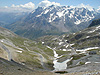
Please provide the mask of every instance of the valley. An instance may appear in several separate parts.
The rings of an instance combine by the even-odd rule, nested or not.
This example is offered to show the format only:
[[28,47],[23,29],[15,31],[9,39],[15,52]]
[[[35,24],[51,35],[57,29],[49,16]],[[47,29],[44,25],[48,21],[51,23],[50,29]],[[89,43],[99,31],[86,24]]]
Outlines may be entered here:
[[[55,55],[57,59],[55,60],[59,61],[58,62],[56,62],[57,65],[58,63],[59,62],[60,64],[57,66],[61,66],[59,65],[62,64],[62,66],[63,66],[62,62],[63,63],[65,60],[67,64],[66,71],[73,72],[73,71],[75,72],[74,70],[76,70],[76,72],[86,71],[92,71],[93,70],[91,66],[91,69],[91,70],[89,68],[89,66],[87,66],[87,67],[84,71],[84,68],[81,68],[83,69],[78,71],[77,69],[74,69],[74,67],[78,68],[79,67],[80,69],[81,65],[96,65],[97,63],[99,66],[100,60],[99,62],[100,58],[99,60],[100,56],[100,48],[99,44],[100,40],[98,39],[100,39],[99,30],[100,29],[99,26],[100,24],[99,24],[96,26],[90,27],[83,30],[77,33],[69,34],[71,35],[65,35],[67,34],[60,36],[47,36],[39,38],[40,41],[44,43],[42,44],[45,45],[49,46],[49,48],[54,49],[56,53]],[[70,58],[72,58],[70,62],[69,60],[68,64],[66,60]],[[100,68],[96,68],[96,66],[95,66],[95,70],[99,70]],[[61,70],[60,67],[59,69]]]
[[[8,8],[14,10],[12,11],[8,11],[4,13],[5,12],[0,11],[0,75],[51,75],[100,75],[100,10],[98,9],[92,8],[88,6],[90,5],[84,6],[86,5],[81,4],[81,6],[70,6],[60,5],[59,3],[51,2],[47,0],[45,0],[41,2],[40,1],[39,6],[34,7],[36,6],[31,2],[30,2],[24,5],[13,5],[10,7],[5,7],[4,10]],[[47,6],[44,6],[46,2],[47,2]],[[24,10],[19,10],[19,9],[23,9]],[[32,5],[32,9],[31,8]]]
[[[79,33],[65,34],[64,34],[60,36],[57,35],[53,36],[44,36],[37,39],[33,41],[26,38],[20,37],[12,32],[8,30],[1,27],[0,30],[0,48],[1,54],[0,52],[1,57],[7,60],[12,62],[16,62],[20,64],[21,65],[25,66],[30,69],[34,71],[38,71],[37,70],[41,72],[41,70],[44,71],[54,71],[52,72],[60,71],[64,71],[69,73],[76,72],[84,72],[89,71],[90,73],[95,68],[96,72],[97,71],[100,69],[98,65],[99,65],[100,61],[100,55],[99,38],[100,40],[99,33],[100,28],[99,24],[96,26],[94,26],[90,27],[78,32]],[[96,54],[90,54],[90,52],[94,52]],[[81,68],[80,70],[77,69]],[[82,68],[83,67],[84,67],[86,68]],[[94,65],[94,68],[93,67]]]

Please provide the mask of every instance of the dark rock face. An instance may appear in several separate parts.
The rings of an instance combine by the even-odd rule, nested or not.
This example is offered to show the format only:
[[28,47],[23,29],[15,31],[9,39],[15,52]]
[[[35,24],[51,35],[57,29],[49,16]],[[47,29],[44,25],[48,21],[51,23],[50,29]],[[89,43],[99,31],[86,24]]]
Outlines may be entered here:
[[92,23],[88,26],[90,27],[98,25],[100,25],[100,19],[99,19],[92,21]]

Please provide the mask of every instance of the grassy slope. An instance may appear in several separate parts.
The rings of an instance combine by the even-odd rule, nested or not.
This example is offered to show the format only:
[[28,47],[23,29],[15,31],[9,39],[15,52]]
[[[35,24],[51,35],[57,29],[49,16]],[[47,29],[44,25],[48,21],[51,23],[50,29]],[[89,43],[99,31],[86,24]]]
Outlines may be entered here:
[[[80,49],[78,50],[82,49],[94,47],[99,47],[100,45],[100,34],[99,36],[100,32],[100,27],[99,29],[95,29],[97,28],[97,26],[93,26],[95,27],[88,28],[76,33],[67,35],[68,34],[65,34],[61,36],[45,36],[40,38],[39,41],[41,42],[45,42],[44,45],[47,45],[51,47],[51,48],[55,48],[56,46],[56,49],[55,49],[59,56],[62,55],[64,55],[57,61],[61,62],[67,59],[69,58],[67,57],[74,57],[73,60],[77,60],[81,58],[82,57],[86,56],[86,54],[82,53],[84,54],[79,54],[80,52],[76,52],[79,53],[76,55],[71,55],[73,56],[70,55],[71,51],[64,51],[60,49],[66,49],[66,45],[69,45],[65,42],[63,41],[68,40],[66,41],[70,43],[68,44],[75,44],[71,46],[71,47],[75,49]],[[96,51],[98,56],[99,54],[100,56],[100,48],[98,49],[91,49],[85,53],[89,53],[89,51]],[[82,65],[85,63],[81,62],[79,63]],[[63,44],[61,45],[58,44],[60,43],[63,42]],[[71,49],[69,46],[67,49]],[[72,61],[69,63],[72,64]],[[93,31],[95,32],[92,32]]]
[[[1,43],[6,46],[10,51],[12,55],[13,60],[14,60],[20,63],[23,63],[27,66],[33,69],[43,69],[43,66],[41,65],[41,61],[40,57],[37,53],[41,54],[45,60],[43,60],[44,64],[46,64],[46,67],[50,69],[54,69],[52,68],[53,64],[53,61],[52,63],[53,57],[53,51],[50,49],[49,49],[41,44],[42,43],[37,43],[34,41],[24,38],[20,37],[9,31],[5,29],[1,28],[0,29],[0,40],[4,40],[5,41]],[[1,55],[3,53],[4,56],[5,52],[2,48],[0,48],[0,52],[3,52],[1,53],[0,54],[1,56],[0,57],[5,57]],[[22,53],[21,53],[17,51],[22,51]],[[7,34],[8,33],[10,34]],[[19,49],[20,48],[22,49]]]

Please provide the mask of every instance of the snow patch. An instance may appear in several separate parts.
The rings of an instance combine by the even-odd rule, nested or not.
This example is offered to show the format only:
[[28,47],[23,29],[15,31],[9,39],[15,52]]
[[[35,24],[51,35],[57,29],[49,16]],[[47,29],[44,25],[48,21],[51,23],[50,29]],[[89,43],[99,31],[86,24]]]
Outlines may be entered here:
[[96,31],[94,29],[93,31],[89,31],[88,33],[92,33]]
[[68,40],[65,40],[66,43]]
[[72,49],[67,49],[67,51],[72,51]]
[[68,51],[65,49],[63,49],[63,51]]
[[88,33],[92,33],[100,29],[100,25],[98,26],[93,30],[88,32]]
[[65,42],[60,42],[59,45],[61,45]]
[[93,49],[98,49],[100,47],[91,47],[89,48],[78,50],[75,51],[87,51]]
[[41,14],[36,16],[36,17],[40,17],[43,13],[43,11]]
[[90,62],[85,62],[85,64],[88,64],[92,62]]
[[69,18],[72,18],[73,16],[73,14],[71,14],[70,13]]
[[5,42],[2,40],[0,40],[1,42]]
[[79,20],[75,22],[73,23],[77,25],[78,25],[82,22]]
[[57,17],[58,16],[53,16],[53,14],[50,14],[49,22],[50,22],[54,21]]
[[18,48],[16,49],[23,50],[22,48],[15,47]]
[[36,11],[35,10],[31,12],[32,14]]
[[72,43],[74,44],[70,44],[70,46],[72,46],[76,43]]
[[64,16],[63,11],[61,12],[57,12],[56,14],[60,17]]
[[53,38],[55,39],[51,39],[53,40],[57,40],[57,38]]
[[53,50],[54,54],[54,61],[53,62],[54,66],[52,67],[56,68],[54,70],[56,71],[63,70],[67,68],[67,63],[73,59],[73,58],[68,59],[62,62],[58,62],[58,60],[56,60],[64,55],[58,56],[58,55],[55,50]]
[[69,58],[71,59],[68,59],[62,62],[57,62],[57,60],[55,60],[53,61],[54,65],[53,67],[55,68],[55,71],[59,71],[63,70],[67,68],[67,63],[73,59],[74,58]]
[[44,42],[41,43],[44,44]]
[[96,63],[100,63],[100,62],[94,62]]
[[72,10],[71,13],[74,14],[75,12],[75,10]]
[[67,45],[66,47],[67,49],[69,45]]
[[18,53],[22,53],[22,51],[17,51]]
[[89,36],[85,37],[87,38],[91,37]]
[[34,28],[36,26],[34,25],[31,27]]
[[43,13],[46,14],[47,14],[49,10],[47,10]]
[[54,57],[57,58],[58,58],[58,55],[54,49]]
[[76,33],[73,33],[74,36]]
[[47,46],[47,48],[52,49],[51,47]]

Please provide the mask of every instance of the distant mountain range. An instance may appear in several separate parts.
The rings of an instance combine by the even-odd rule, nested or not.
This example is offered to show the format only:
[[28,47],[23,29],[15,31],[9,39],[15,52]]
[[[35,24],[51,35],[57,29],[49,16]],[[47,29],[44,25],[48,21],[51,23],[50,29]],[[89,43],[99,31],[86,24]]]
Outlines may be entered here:
[[20,19],[28,14],[28,12],[0,12],[0,26],[4,27],[17,21],[20,20]]
[[66,6],[59,6],[51,5],[53,6],[45,7],[39,7],[30,13],[28,16],[24,17],[20,20],[10,25],[9,25],[5,27],[13,31],[17,34],[28,38],[32,39],[43,36],[44,35],[59,35],[65,33],[69,33],[78,31],[87,27],[88,27],[92,20],[96,18],[100,18],[98,16],[100,13],[98,13],[95,9],[91,10],[88,9],[83,7],[79,8],[78,7]]

